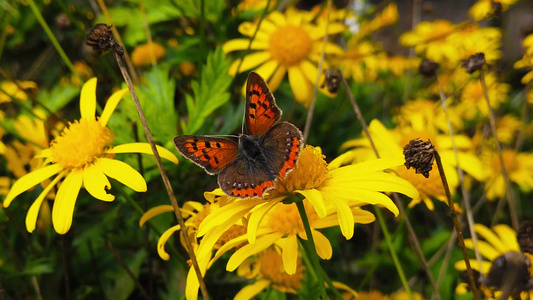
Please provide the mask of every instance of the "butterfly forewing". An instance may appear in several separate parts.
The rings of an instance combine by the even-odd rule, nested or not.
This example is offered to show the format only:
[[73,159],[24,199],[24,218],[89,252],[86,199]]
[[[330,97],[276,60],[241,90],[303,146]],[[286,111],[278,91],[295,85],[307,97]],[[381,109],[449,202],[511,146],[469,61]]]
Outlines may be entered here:
[[219,175],[218,180],[219,185],[226,194],[230,196],[243,198],[250,197],[262,197],[265,192],[273,188],[275,177],[268,175],[263,166],[259,165],[254,161],[246,160],[240,157],[233,162],[226,166]]
[[246,91],[245,120],[244,118],[244,134],[259,136],[266,134],[272,125],[278,121],[281,115],[281,111],[276,104],[273,96],[263,78],[258,74],[252,71],[248,77]]
[[286,174],[296,167],[297,160],[303,144],[302,142],[303,138],[301,131],[295,126],[287,122],[282,122],[273,126],[262,139],[262,143],[264,147],[264,153],[272,168],[282,180],[286,175]]
[[214,174],[218,173],[226,166],[237,158],[238,148],[238,143],[237,139],[234,140],[225,138],[202,136],[183,135],[174,138],[174,143],[179,152],[194,163],[203,168],[210,174]]

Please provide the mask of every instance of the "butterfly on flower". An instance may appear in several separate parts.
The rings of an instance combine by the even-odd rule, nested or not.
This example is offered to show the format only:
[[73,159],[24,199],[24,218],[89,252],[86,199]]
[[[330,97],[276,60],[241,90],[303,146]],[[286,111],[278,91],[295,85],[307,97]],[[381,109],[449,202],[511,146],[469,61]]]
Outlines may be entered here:
[[283,179],[296,165],[303,143],[303,137],[301,131],[291,123],[285,122],[278,122],[282,113],[263,78],[257,73],[252,71],[247,78],[245,112],[243,128],[243,133],[236,137],[218,137],[198,135],[184,135],[174,138],[175,146],[182,155],[205,170],[208,174],[218,174],[218,182],[220,187],[227,195],[240,198],[253,197],[261,197],[268,191],[275,187],[275,181],[279,178]]

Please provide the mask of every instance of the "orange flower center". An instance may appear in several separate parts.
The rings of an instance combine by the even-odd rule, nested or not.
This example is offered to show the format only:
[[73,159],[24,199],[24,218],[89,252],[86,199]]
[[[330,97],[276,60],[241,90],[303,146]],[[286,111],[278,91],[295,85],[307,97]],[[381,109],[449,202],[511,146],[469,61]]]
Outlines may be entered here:
[[51,143],[52,161],[58,164],[64,169],[68,169],[79,168],[91,163],[106,150],[106,146],[114,140],[114,135],[108,128],[103,126],[95,119],[87,119],[83,118],[69,124],[69,127],[64,129],[62,133]]
[[292,25],[286,25],[279,28],[271,34],[269,42],[270,46],[270,51],[273,58],[285,66],[289,67],[290,66],[296,65],[305,59],[311,51],[313,42],[307,31],[300,27]]

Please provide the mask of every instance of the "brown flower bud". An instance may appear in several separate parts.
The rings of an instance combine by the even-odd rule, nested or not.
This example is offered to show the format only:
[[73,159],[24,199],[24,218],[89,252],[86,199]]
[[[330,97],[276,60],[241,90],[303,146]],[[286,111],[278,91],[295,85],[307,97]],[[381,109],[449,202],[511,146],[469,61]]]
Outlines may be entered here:
[[470,74],[476,71],[481,69],[481,68],[486,62],[484,53],[478,53],[469,57],[469,59],[467,60],[462,61],[461,64],[465,69]]
[[124,52],[122,47],[116,43],[113,37],[111,27],[105,24],[97,24],[92,27],[87,36],[86,44],[89,46],[99,55],[110,50],[114,51],[121,56],[122,56]]
[[435,62],[431,60],[427,59],[424,59],[421,63],[419,67],[419,73],[426,77],[434,77],[437,69],[439,65]]
[[518,243],[522,252],[526,253],[533,254],[533,222],[531,221],[525,221],[519,229],[518,229],[517,233],[517,237]]
[[324,70],[325,78],[325,79],[323,83],[322,82],[321,89],[325,86],[327,86],[329,92],[332,93],[337,93],[339,88],[339,83],[341,80],[341,76],[342,76],[339,70],[335,70],[328,69]]
[[67,14],[63,13],[60,13],[55,19],[56,25],[59,29],[63,30],[69,28],[72,24]]
[[435,158],[435,151],[434,147],[430,141],[425,142],[420,139],[414,139],[409,142],[409,144],[404,147],[403,153],[405,157],[405,165],[408,170],[411,166],[415,169],[416,173],[419,173],[428,178]]

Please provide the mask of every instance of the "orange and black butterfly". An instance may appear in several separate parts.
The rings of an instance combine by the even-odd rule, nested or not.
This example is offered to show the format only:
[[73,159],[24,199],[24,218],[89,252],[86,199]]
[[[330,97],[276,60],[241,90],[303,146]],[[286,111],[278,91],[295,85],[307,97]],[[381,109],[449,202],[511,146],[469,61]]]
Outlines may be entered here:
[[227,195],[240,198],[251,197],[262,197],[264,193],[274,188],[276,179],[285,177],[296,165],[303,142],[302,132],[295,126],[287,122],[278,122],[282,113],[263,78],[252,70],[248,77],[246,89],[246,100],[243,133],[236,137],[217,137],[198,135],[185,135],[174,138],[175,146],[182,155],[204,169],[210,174],[218,174],[218,182],[220,187]]

